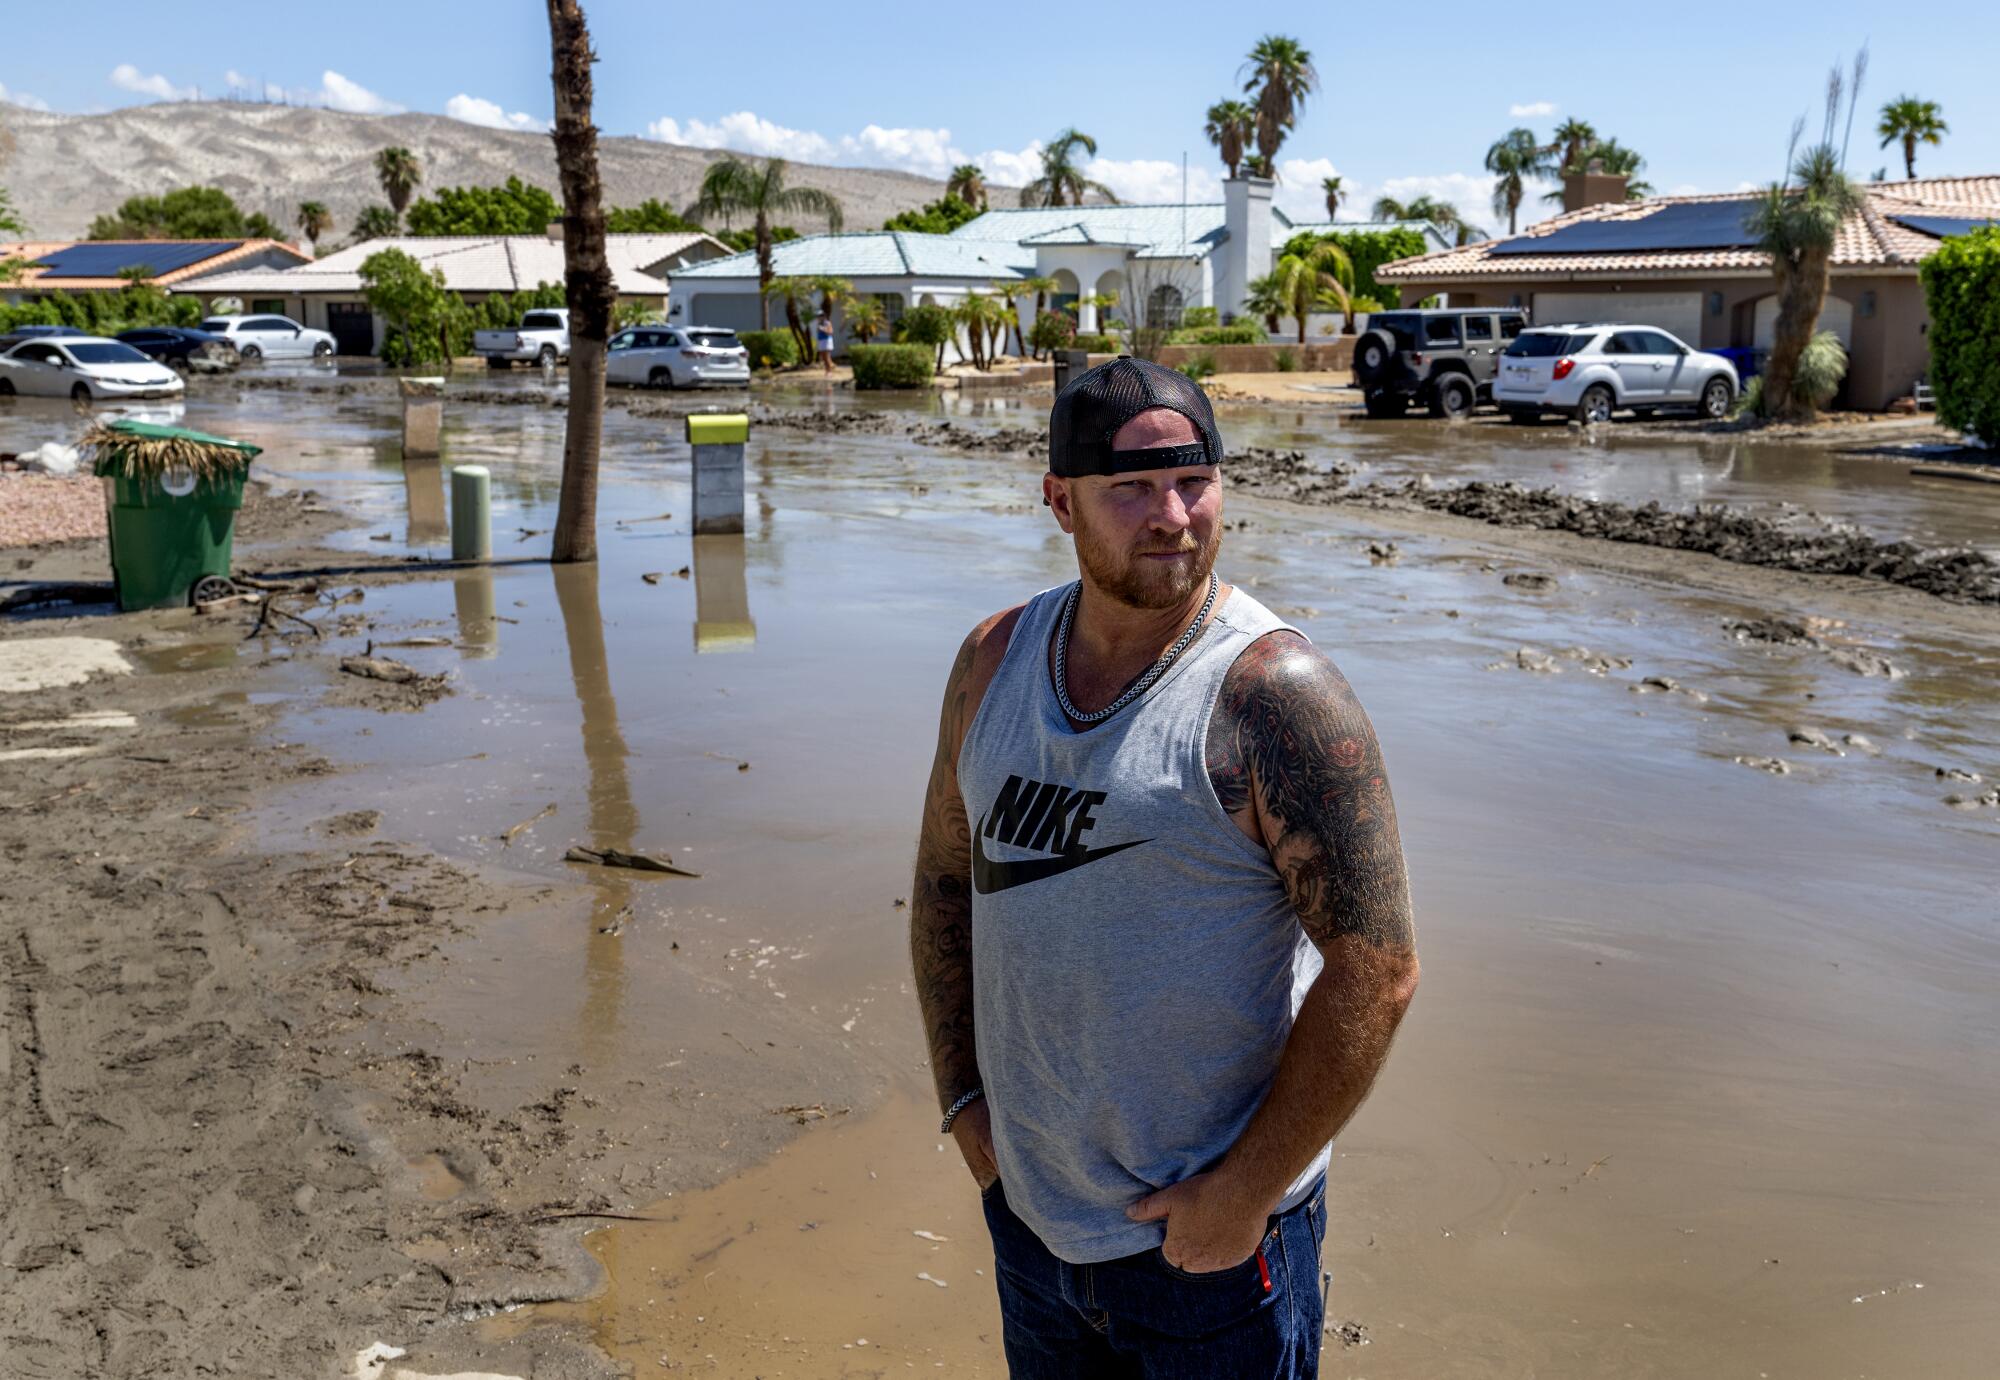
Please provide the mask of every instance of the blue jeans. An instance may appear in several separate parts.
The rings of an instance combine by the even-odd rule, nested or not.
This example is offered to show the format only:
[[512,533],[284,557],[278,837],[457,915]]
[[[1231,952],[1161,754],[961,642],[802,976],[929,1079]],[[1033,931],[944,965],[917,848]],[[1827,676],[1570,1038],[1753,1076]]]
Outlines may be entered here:
[[984,1210],[993,1241],[1006,1356],[1012,1380],[1218,1380],[1222,1377],[1259,1377],[1268,1380],[1309,1380],[1317,1374],[1323,1316],[1319,1261],[1325,1226],[1324,1179],[1297,1208],[1271,1218],[1260,1252],[1237,1267],[1210,1274],[1188,1274],[1169,1264],[1160,1249],[1089,1265],[1073,1265],[1055,1257],[1006,1204],[1004,1186],[997,1183],[983,1195]]

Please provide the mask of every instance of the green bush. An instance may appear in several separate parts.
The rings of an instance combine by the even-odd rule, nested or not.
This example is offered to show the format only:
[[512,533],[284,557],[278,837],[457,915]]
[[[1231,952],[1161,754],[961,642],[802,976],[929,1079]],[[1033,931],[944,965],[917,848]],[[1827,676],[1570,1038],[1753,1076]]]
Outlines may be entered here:
[[932,349],[926,345],[913,344],[851,345],[848,351],[856,389],[897,388],[916,388],[928,385],[934,374]]
[[1219,325],[1219,315],[1218,308],[1212,306],[1187,308],[1182,312],[1181,327],[1188,329],[1197,329]]
[[1065,312],[1051,308],[1037,313],[1030,328],[1028,342],[1033,350],[1040,354],[1052,350],[1069,348],[1076,333],[1074,320]]
[[1831,331],[1820,331],[1810,339],[1801,355],[1794,377],[1794,392],[1810,400],[1815,408],[1824,407],[1835,395],[1848,369],[1848,355],[1837,335]]
[[1392,227],[1379,230],[1347,231],[1329,234],[1302,232],[1289,240],[1283,250],[1283,254],[1302,254],[1320,240],[1331,240],[1347,254],[1354,271],[1353,294],[1389,302],[1395,301],[1397,293],[1393,286],[1378,286],[1374,276],[1375,270],[1386,263],[1430,252],[1435,247],[1421,232],[1403,227]]
[[788,329],[739,331],[738,338],[745,348],[753,368],[769,368],[790,366],[797,363],[799,358],[796,340]]
[[1212,353],[1204,351],[1175,367],[1188,378],[1198,382],[1217,373],[1217,363]]
[[39,299],[12,305],[0,304],[0,334],[22,325],[61,325],[89,334],[108,336],[142,326],[193,326],[203,318],[200,301],[190,295],[170,295],[154,285],[136,282],[115,292],[53,293]]
[[886,231],[908,231],[933,234],[947,234],[981,215],[981,211],[954,196],[947,196],[924,206],[919,210],[905,210],[888,219],[881,228]]
[[1356,313],[1374,313],[1392,309],[1380,300],[1371,296],[1357,296],[1351,299],[1351,310]]
[[405,218],[411,236],[480,235],[532,235],[545,233],[548,224],[562,217],[562,207],[548,191],[510,176],[503,187],[441,187],[430,197],[420,199],[409,206]]
[[2000,447],[2000,350],[1993,344],[2000,335],[2000,228],[1988,227],[1945,239],[1919,269],[1931,320],[1929,381],[1935,392],[1938,419],[1945,427],[1975,433],[1987,447]]
[[1120,349],[1118,340],[1112,335],[1100,333],[1089,334],[1077,333],[1067,348],[1078,349],[1096,353],[1115,353]]
[[1291,348],[1280,348],[1274,356],[1274,363],[1277,371],[1283,373],[1295,372],[1298,367],[1298,359],[1296,353]]
[[1266,333],[1261,323],[1251,320],[1240,320],[1228,326],[1211,326],[1195,328],[1184,327],[1172,333],[1169,343],[1211,346],[1266,343]]

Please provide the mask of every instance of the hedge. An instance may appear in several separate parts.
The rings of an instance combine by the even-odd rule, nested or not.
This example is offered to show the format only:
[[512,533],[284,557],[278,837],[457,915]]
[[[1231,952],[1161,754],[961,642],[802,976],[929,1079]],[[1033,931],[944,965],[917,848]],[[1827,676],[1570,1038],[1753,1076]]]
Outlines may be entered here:
[[856,389],[894,388],[917,388],[929,385],[934,372],[932,351],[927,346],[914,344],[857,345],[850,346],[849,355]]
[[2000,227],[1988,227],[1943,239],[1938,250],[1922,263],[1920,271],[1931,322],[1929,337],[1931,356],[1929,381],[1935,393],[1938,421],[1960,432],[1973,432],[1987,447],[2000,447],[2000,350],[1995,343],[2000,337]]
[[1210,326],[1195,328],[1183,328],[1172,333],[1168,343],[1210,346],[1241,344],[1264,344],[1267,340],[1267,334],[1261,322],[1253,320],[1240,320],[1228,326]]
[[746,349],[753,368],[795,365],[798,361],[797,343],[788,329],[777,330],[738,331],[738,339]]
[[1068,347],[1095,353],[1117,353],[1120,348],[1118,340],[1111,335],[1100,333],[1077,333]]

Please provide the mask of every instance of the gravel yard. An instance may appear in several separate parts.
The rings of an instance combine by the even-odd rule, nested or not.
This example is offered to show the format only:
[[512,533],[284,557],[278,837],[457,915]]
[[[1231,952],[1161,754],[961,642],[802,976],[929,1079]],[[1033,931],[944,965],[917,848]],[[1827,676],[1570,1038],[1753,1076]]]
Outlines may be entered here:
[[106,531],[105,499],[100,481],[90,476],[60,476],[0,471],[0,548],[41,546],[88,537],[102,537]]

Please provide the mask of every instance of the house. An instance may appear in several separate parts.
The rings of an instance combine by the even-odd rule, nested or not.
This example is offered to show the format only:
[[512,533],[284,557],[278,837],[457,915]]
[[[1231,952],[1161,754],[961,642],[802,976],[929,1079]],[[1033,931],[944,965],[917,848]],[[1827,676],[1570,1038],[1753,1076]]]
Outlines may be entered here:
[[[332,332],[341,354],[376,354],[388,327],[370,310],[362,294],[361,265],[374,254],[394,248],[443,273],[445,289],[475,301],[496,293],[511,294],[566,280],[559,222],[546,235],[389,237],[364,241],[296,267],[223,272],[176,284],[172,290],[197,296],[209,312],[236,306],[242,311],[286,315],[306,326]],[[636,300],[659,312],[668,310],[668,272],[704,259],[729,255],[728,247],[705,233],[608,234],[607,255],[621,301]]]
[[[1109,204],[989,210],[946,235],[883,231],[805,236],[773,246],[774,272],[779,277],[830,276],[848,280],[856,293],[880,298],[892,322],[912,305],[953,305],[974,291],[991,293],[996,284],[1042,277],[1056,282],[1050,305],[1077,308],[1079,329],[1095,333],[1101,325],[1097,299],[1111,294],[1119,300],[1110,315],[1129,320],[1136,300],[1174,320],[1188,307],[1218,307],[1225,318],[1240,314],[1249,281],[1270,271],[1273,253],[1300,230],[1380,230],[1406,224],[1442,247],[1448,242],[1433,226],[1411,223],[1295,223],[1273,205],[1269,180],[1241,177],[1225,182],[1222,203]],[[775,303],[768,319],[759,300],[756,255],[744,253],[675,271],[672,320],[746,330],[784,319]],[[1031,329],[1036,305],[1031,295],[1017,303],[1023,330]]]
[[[1535,322],[1617,320],[1657,325],[1700,349],[1769,349],[1778,307],[1768,256],[1756,248],[1744,222],[1759,193],[1622,200],[1622,180],[1618,184],[1615,199],[1564,213],[1513,237],[1426,254],[1377,269],[1377,281],[1395,284],[1404,304],[1448,292],[1454,305],[1528,307]],[[1839,230],[1832,257],[1830,294],[1818,325],[1840,337],[1851,357],[1844,392],[1847,406],[1876,410],[1909,393],[1928,368],[1928,315],[1917,271],[1942,237],[2000,219],[2000,177],[1929,179],[1862,184],[1863,205]]]
[[0,264],[23,263],[16,276],[0,282],[0,301],[19,302],[56,293],[116,292],[129,286],[135,271],[155,285],[168,289],[195,278],[225,270],[281,270],[312,262],[309,256],[291,245],[266,238],[207,241],[155,240],[48,241],[0,244]]

